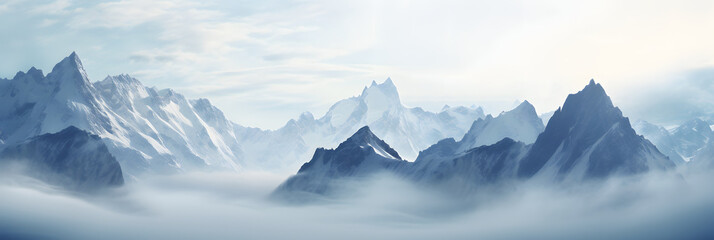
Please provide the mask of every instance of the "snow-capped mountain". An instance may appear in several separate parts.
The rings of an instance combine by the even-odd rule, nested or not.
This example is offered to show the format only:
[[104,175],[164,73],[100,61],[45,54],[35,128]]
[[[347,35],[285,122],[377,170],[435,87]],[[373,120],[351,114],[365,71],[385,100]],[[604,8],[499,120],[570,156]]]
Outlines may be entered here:
[[714,135],[708,123],[700,119],[693,119],[686,122],[672,131],[672,136],[675,140],[676,144],[674,148],[682,157],[688,159],[693,157],[697,154],[699,150],[706,146]]
[[662,127],[643,121],[639,121],[635,125],[635,129],[653,142],[661,152],[668,156],[679,165],[692,162],[696,159],[702,160],[710,158],[712,150],[704,150],[711,147],[714,142],[709,140],[714,138],[714,133],[708,123],[702,120],[697,118],[688,121],[670,131],[668,131]]
[[190,100],[170,89],[159,90],[143,86],[140,81],[128,75],[108,76],[104,80],[91,83],[77,54],[73,53],[58,63],[47,76],[33,67],[27,73],[19,72],[12,80],[0,79],[0,145],[16,143],[37,135],[56,132],[71,126],[99,135],[130,177],[146,172],[174,172],[194,169],[217,168],[225,169],[256,168],[275,170],[285,169],[294,170],[316,148],[321,146],[332,147],[362,126],[369,125],[377,133],[394,142],[395,148],[405,153],[407,159],[414,159],[419,151],[443,138],[463,135],[475,119],[484,117],[481,108],[447,107],[437,114],[417,108],[407,108],[401,104],[396,87],[390,79],[381,84],[374,82],[358,96],[343,100],[333,105],[323,117],[316,119],[308,112],[277,130],[269,131],[241,126],[226,119],[222,112],[205,99]]
[[137,80],[127,75],[108,76],[104,80],[94,83],[100,97],[109,107],[118,120],[120,129],[125,131],[105,137],[115,140],[112,144],[120,143],[119,147],[129,146],[127,152],[121,151],[122,154],[129,154],[126,158],[139,156],[143,159],[150,159],[154,162],[162,162],[173,167],[185,169],[208,167],[229,168],[238,169],[241,157],[240,148],[233,129],[233,124],[224,117],[222,112],[213,106],[206,99],[190,100],[170,89],[158,90],[144,86]]
[[70,126],[74,126],[100,136],[111,152],[130,176],[148,171],[157,172],[173,172],[186,169],[210,166],[229,168],[237,168],[240,157],[240,148],[232,130],[233,125],[223,118],[221,113],[204,100],[190,102],[181,95],[169,89],[160,91],[142,86],[140,82],[126,75],[108,77],[102,81],[92,84],[88,79],[81,61],[74,52],[54,67],[47,76],[33,67],[27,73],[19,72],[12,80],[0,82],[0,137],[6,144],[16,143],[37,135],[57,132]]
[[[462,144],[469,143],[468,139],[479,140],[478,131],[472,131],[464,136],[464,140],[457,142],[452,138],[442,140],[421,152],[415,163],[399,161],[398,154],[379,155],[374,149],[354,151],[348,149],[362,149],[366,141],[356,141],[351,138],[334,150],[319,149],[310,162],[306,163],[300,171],[277,189],[276,193],[290,195],[293,190],[324,195],[324,188],[345,177],[366,176],[382,171],[390,172],[418,183],[436,185],[440,189],[459,193],[468,192],[495,184],[534,179],[555,182],[577,182],[623,175],[630,175],[651,171],[662,171],[674,168],[675,164],[659,151],[651,142],[636,134],[629,121],[611,101],[600,84],[591,81],[582,91],[568,96],[562,108],[558,109],[533,144],[529,145],[506,137],[492,145],[478,146],[465,151],[459,150]],[[525,101],[521,106],[492,120],[496,121],[503,116],[502,123],[497,129],[519,128],[523,123],[519,121],[505,120],[526,111],[528,117],[526,122],[542,123],[530,105]],[[355,136],[363,136],[366,131],[362,129]],[[516,134],[516,136],[531,136],[526,134]],[[501,130],[502,134],[511,132]],[[530,133],[534,129],[526,128]]]
[[483,119],[475,120],[470,129],[462,139],[459,146],[458,151],[462,152],[476,147],[493,144],[505,138],[509,138],[529,144],[534,142],[540,133],[544,131],[544,126],[541,120],[538,116],[535,109],[528,101],[524,101],[511,111],[501,113],[495,118],[489,115]]
[[688,163],[687,166],[691,170],[699,171],[714,168],[714,141],[709,141],[706,145],[697,151],[696,155],[694,155]]
[[365,177],[376,172],[387,169],[395,169],[409,163],[402,160],[398,153],[386,143],[377,137],[371,132],[370,128],[366,126],[360,129],[336,148],[330,149],[318,148],[310,161],[302,165],[302,166],[296,175],[291,177],[278,187],[275,193],[282,196],[295,197],[288,195],[295,194],[306,193],[325,194],[331,191],[333,186],[333,182],[345,179],[359,177]]
[[12,80],[3,82],[0,94],[1,105],[0,110],[0,118],[3,124],[0,124],[1,138],[8,143],[18,142],[40,134],[57,132],[71,125],[98,133],[105,133],[111,130],[111,119],[106,115],[107,109],[94,95],[96,91],[89,82],[77,56],[74,53],[56,65],[48,75],[44,76],[41,70],[32,68],[26,73],[18,72]]
[[[328,111],[323,117],[316,119],[309,113],[304,113],[297,119],[290,120],[284,127],[274,131],[264,131],[257,129],[237,127],[238,135],[245,136],[246,140],[241,143],[247,159],[260,159],[260,161],[249,161],[249,164],[256,164],[260,167],[268,168],[283,167],[298,164],[307,159],[315,148],[322,147],[333,148],[363,126],[369,126],[372,131],[384,139],[406,159],[414,160],[420,151],[442,139],[452,137],[460,137],[468,130],[474,120],[485,117],[482,109],[473,107],[444,107],[440,113],[429,112],[419,108],[407,108],[401,102],[396,87],[391,79],[387,79],[384,83],[380,84],[373,82],[369,87],[365,87],[360,95],[339,101],[330,107]],[[283,151],[273,151],[279,148]]]
[[98,136],[90,134],[73,126],[71,126],[59,132],[40,135],[21,142],[10,145],[0,152],[0,164],[4,165],[3,169],[13,168],[23,173],[51,184],[64,187],[71,190],[90,191],[108,187],[123,186],[124,180],[120,165],[109,152],[106,146]]
[[551,118],[543,133],[539,136],[521,163],[518,170],[518,176],[522,178],[538,177],[555,180],[571,180],[576,181],[584,179],[599,178],[622,174],[632,174],[654,170],[662,170],[674,167],[674,163],[658,151],[654,145],[643,137],[636,134],[629,121],[612,102],[605,92],[601,85],[592,81],[580,92],[568,96],[562,108],[558,109]]
[[675,146],[679,145],[678,140],[674,138],[670,132],[663,127],[653,124],[643,120],[638,120],[633,124],[633,128],[635,129],[637,133],[643,135],[647,139],[651,141],[658,149],[662,153],[669,157],[674,163],[678,165],[682,165],[686,163],[685,159],[682,156],[675,148]]
[[418,168],[426,169],[438,167],[443,161],[450,160],[462,156],[468,151],[477,147],[495,144],[506,138],[516,141],[528,144],[533,143],[539,134],[543,131],[544,127],[534,108],[528,101],[524,101],[515,108],[509,111],[501,113],[495,118],[489,115],[482,119],[477,119],[472,125],[469,131],[462,137],[460,141],[456,141],[452,138],[444,139],[433,145],[421,152],[415,162]]

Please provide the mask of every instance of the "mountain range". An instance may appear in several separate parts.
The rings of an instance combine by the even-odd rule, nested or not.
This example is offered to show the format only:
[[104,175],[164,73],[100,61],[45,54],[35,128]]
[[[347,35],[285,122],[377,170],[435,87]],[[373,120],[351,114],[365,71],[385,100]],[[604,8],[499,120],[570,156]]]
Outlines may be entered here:
[[205,121],[200,115],[210,115],[212,110],[200,100],[191,101],[169,89],[160,91],[142,86],[140,82],[126,75],[108,77],[102,81],[91,83],[77,54],[73,53],[55,66],[50,73],[45,76],[40,69],[31,68],[27,73],[18,72],[12,80],[0,82],[0,131],[0,138],[7,144],[19,142],[37,135],[56,132],[72,126],[100,136],[113,156],[117,159],[126,173],[131,176],[146,172],[163,173],[195,168],[210,167],[237,168],[240,161],[240,150],[233,132],[222,127],[220,121]]
[[[460,190],[476,188],[479,184],[536,179],[559,182],[574,182],[667,169],[679,166],[711,166],[714,155],[714,133],[707,122],[695,118],[671,130],[640,120],[633,125],[611,101],[600,84],[591,81],[582,91],[568,96],[562,108],[540,115],[527,100],[513,109],[496,115],[486,115],[480,107],[445,107],[438,112],[404,106],[392,78],[366,86],[359,95],[338,101],[319,119],[307,111],[275,131],[242,126],[227,119],[223,112],[206,99],[189,99],[171,89],[148,87],[129,75],[108,76],[101,81],[90,82],[78,55],[74,52],[61,61],[47,74],[33,67],[26,72],[19,72],[11,79],[0,79],[0,154],[0,158],[24,159],[33,166],[54,166],[58,161],[83,166],[88,159],[80,156],[102,156],[97,165],[88,164],[88,176],[109,168],[122,174],[111,173],[107,179],[96,181],[117,184],[149,174],[175,173],[197,170],[231,170],[256,169],[280,172],[300,170],[280,187],[281,191],[305,190],[320,193],[329,192],[328,183],[338,178],[370,175],[378,171],[393,172],[416,182],[457,185]],[[51,154],[62,152],[77,154],[77,160],[48,156],[42,158],[31,151]],[[66,146],[81,146],[79,142],[93,146],[94,154]],[[55,175],[71,176],[55,168],[41,167]],[[76,138],[62,141],[55,135]],[[64,179],[62,185],[82,186],[87,183],[65,184]],[[111,167],[114,160],[119,168]]]
[[666,155],[676,163],[681,166],[688,166],[694,167],[707,166],[712,163],[711,159],[714,159],[714,141],[710,140],[714,138],[714,134],[709,123],[699,118],[695,118],[685,122],[679,126],[672,129],[668,130],[661,126],[656,125],[643,120],[636,122],[635,129],[649,139]]
[[316,119],[308,111],[275,131],[242,126],[227,119],[221,111],[206,99],[189,99],[171,89],[159,89],[144,86],[140,81],[128,75],[108,76],[101,81],[91,82],[78,55],[73,52],[53,67],[52,71],[46,75],[40,70],[33,67],[26,72],[19,72],[11,79],[0,79],[0,150],[39,135],[59,132],[72,126],[100,137],[110,152],[120,164],[126,178],[133,179],[143,174],[170,173],[209,169],[225,169],[229,170],[256,169],[275,171],[294,171],[316,147],[334,147],[362,126],[369,125],[402,152],[405,159],[415,159],[417,153],[442,138],[461,136],[468,130],[474,120],[485,117],[482,109],[474,107],[446,107],[436,114],[419,108],[408,108],[401,103],[396,87],[390,78],[380,85],[375,82],[364,88],[361,94],[335,103],[323,117]]
[[[381,172],[390,172],[413,182],[440,186],[439,189],[448,189],[458,192],[467,192],[487,186],[512,181],[537,181],[574,183],[607,178],[613,176],[625,176],[654,171],[665,171],[675,168],[675,163],[657,150],[652,143],[636,133],[629,121],[611,101],[600,84],[591,81],[582,91],[568,96],[562,108],[556,110],[542,133],[537,130],[542,128],[542,121],[526,101],[513,110],[497,117],[477,120],[469,132],[458,142],[452,138],[442,140],[420,153],[414,163],[402,161],[398,154],[365,126],[334,150],[318,149],[311,160],[303,165],[301,169],[276,189],[275,196],[292,198],[297,195],[312,194],[328,194],[335,190],[337,183],[356,178],[362,178]],[[488,135],[489,139],[501,139],[496,142],[484,141],[487,145],[473,144],[484,136],[475,133],[478,129],[482,133],[492,131],[500,134]],[[512,128],[521,127],[516,136],[527,141],[534,138],[528,133],[539,132],[532,145],[514,140]],[[529,130],[524,123],[531,123]]]
[[[286,169],[293,171],[298,168],[304,159],[309,158],[313,150],[319,147],[335,147],[341,142],[363,126],[368,125],[378,134],[391,143],[396,150],[401,152],[405,159],[415,159],[419,152],[442,138],[461,136],[468,130],[474,120],[485,117],[482,109],[473,107],[452,107],[446,106],[438,113],[429,112],[419,108],[408,108],[401,103],[396,87],[391,79],[379,84],[373,81],[369,87],[365,87],[360,95],[339,101],[330,107],[325,115],[317,119],[309,112],[303,114],[297,119],[290,120],[286,125],[279,129],[273,131],[250,128],[241,128],[237,135],[244,136],[246,140],[241,143],[245,153],[246,159],[261,159],[260,163],[252,160],[250,164],[258,164],[262,168],[272,169],[290,167]],[[277,148],[282,151],[272,151]]]

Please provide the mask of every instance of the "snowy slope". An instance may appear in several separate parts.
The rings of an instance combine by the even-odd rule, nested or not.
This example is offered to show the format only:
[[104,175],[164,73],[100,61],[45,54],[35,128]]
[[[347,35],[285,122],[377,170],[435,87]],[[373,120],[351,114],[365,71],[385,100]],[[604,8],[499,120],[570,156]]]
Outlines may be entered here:
[[679,145],[679,141],[668,131],[663,127],[653,124],[643,120],[639,120],[634,123],[633,126],[637,133],[643,135],[647,139],[651,141],[657,148],[661,152],[670,158],[675,164],[679,165],[683,165],[687,162],[682,156],[675,148]]
[[489,115],[484,119],[476,120],[461,141],[458,151],[462,152],[476,147],[493,144],[505,138],[510,138],[514,140],[529,144],[534,142],[538,136],[543,130],[544,126],[541,120],[538,116],[534,108],[528,101],[524,101],[511,111],[501,113],[495,119]]
[[34,137],[22,142],[10,145],[0,152],[0,162],[5,170],[12,168],[23,173],[51,184],[64,187],[71,190],[88,191],[109,187],[123,186],[124,181],[120,165],[110,153],[102,141],[98,136],[90,134],[75,127],[71,126],[57,133],[49,133]]
[[711,158],[714,141],[710,141],[714,137],[714,133],[708,123],[700,119],[692,119],[669,131],[661,127],[644,121],[640,121],[635,125],[635,129],[640,133],[653,142],[661,152],[668,156],[679,165],[691,162],[696,159],[701,160],[705,160]]
[[363,126],[369,126],[372,131],[386,141],[406,159],[414,160],[420,151],[442,139],[450,137],[461,137],[476,119],[485,117],[481,108],[453,107],[446,107],[439,113],[428,112],[420,108],[407,108],[401,103],[396,87],[391,79],[387,79],[383,84],[373,82],[369,87],[365,87],[360,95],[339,101],[330,107],[327,113],[317,120],[311,113],[304,113],[297,119],[290,120],[284,127],[274,131],[265,131],[237,126],[237,135],[245,136],[241,142],[248,164],[256,167],[272,169],[280,168],[291,170],[307,159],[316,147],[335,147],[341,142]]
[[419,151],[444,138],[462,136],[474,120],[484,117],[483,112],[480,108],[467,108],[463,107],[447,108],[439,113],[426,112],[420,108],[408,108],[402,105],[396,87],[391,79],[388,79],[380,85],[373,81],[370,87],[365,87],[361,95],[341,101],[332,106],[325,116],[317,120],[318,128],[328,129],[332,128],[336,130],[333,134],[331,142],[317,143],[321,146],[333,146],[361,127],[367,125],[377,134],[389,143],[407,159],[415,159]]
[[689,159],[697,155],[698,151],[706,146],[714,135],[708,123],[700,119],[693,119],[686,122],[673,130],[671,134],[675,142],[674,148],[684,159]]
[[108,77],[102,81],[92,84],[87,77],[79,57],[74,52],[54,67],[52,71],[46,76],[39,70],[32,68],[26,73],[20,72],[11,80],[2,82],[0,94],[0,139],[7,144],[16,143],[37,135],[59,131],[70,126],[74,126],[100,136],[129,176],[148,172],[173,172],[204,167],[237,168],[240,157],[240,147],[232,129],[233,124],[222,118],[222,114],[205,100],[189,101],[182,96],[169,89],[160,91],[142,86],[140,82],[127,75]]
[[697,152],[685,166],[689,168],[689,170],[701,171],[714,168],[714,141],[709,141],[705,146],[697,151]]
[[2,139],[8,143],[18,142],[32,136],[59,131],[71,125],[97,133],[105,133],[111,130],[112,121],[106,113],[107,109],[94,95],[95,90],[90,83],[76,54],[72,53],[53,68],[52,72],[45,77],[40,69],[31,68],[27,73],[19,72],[6,86],[0,90],[0,112]]
[[[222,112],[213,106],[205,99],[190,101],[183,96],[170,89],[159,90],[145,87],[137,80],[127,75],[109,76],[102,81],[94,83],[99,95],[108,105],[126,131],[121,133],[119,140],[130,140],[124,143],[146,158],[169,162],[175,162],[177,168],[198,168],[208,166],[237,169],[240,157],[240,148],[231,123],[223,116]],[[106,136],[110,138],[115,136]]]

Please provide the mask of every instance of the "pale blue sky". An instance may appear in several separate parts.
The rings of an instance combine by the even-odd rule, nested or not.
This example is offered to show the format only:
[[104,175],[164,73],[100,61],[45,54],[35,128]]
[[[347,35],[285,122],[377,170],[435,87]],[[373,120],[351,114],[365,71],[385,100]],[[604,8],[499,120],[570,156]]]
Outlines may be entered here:
[[162,1],[130,0],[108,1],[52,0],[1,0],[0,5],[0,77],[12,77],[17,71],[36,66],[48,72],[54,64],[74,50],[81,57],[92,81],[102,80],[104,76],[127,73],[140,79],[145,85],[176,89],[191,98],[207,97],[233,120],[241,124],[274,129],[306,110],[320,117],[333,102],[360,93],[364,85],[391,77],[397,85],[405,104],[435,110],[444,104],[484,105],[488,111],[496,112],[518,100],[528,99],[542,112],[552,110],[562,103],[567,94],[579,90],[591,77],[601,82],[626,113],[637,105],[632,93],[642,91],[645,86],[666,86],[683,73],[714,67],[714,2],[701,0],[686,1],[555,1],[262,1],[210,1],[188,0]]

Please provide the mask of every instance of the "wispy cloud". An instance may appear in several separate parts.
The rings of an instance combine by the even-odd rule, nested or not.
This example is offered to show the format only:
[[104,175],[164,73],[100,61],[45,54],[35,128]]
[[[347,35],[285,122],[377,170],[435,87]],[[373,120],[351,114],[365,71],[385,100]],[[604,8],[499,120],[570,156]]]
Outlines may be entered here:
[[[616,102],[649,82],[650,76],[714,66],[714,32],[702,30],[711,28],[714,21],[714,5],[711,1],[687,0],[673,4],[667,1],[587,1],[575,3],[567,1],[420,1],[238,1],[158,0],[77,1],[55,0],[29,6],[11,0],[0,3],[0,21],[10,23],[0,26],[0,30],[14,37],[0,40],[0,51],[12,57],[0,63],[0,70],[7,75],[37,64],[46,68],[73,50],[77,50],[85,61],[91,78],[96,79],[108,74],[131,73],[148,85],[187,89],[189,97],[209,97],[220,92],[220,100],[214,101],[231,118],[243,124],[275,128],[306,109],[320,116],[332,102],[359,92],[363,86],[373,80],[394,79],[407,105],[441,106],[446,103],[487,104],[486,108],[496,112],[501,110],[495,102],[507,107],[516,99],[528,99],[545,112],[561,105],[566,95],[581,88],[591,77],[603,83]],[[304,107],[287,104],[284,111],[268,113],[266,102],[253,100],[279,95],[286,88],[294,91],[292,102],[307,103]],[[312,86],[331,90],[315,92]],[[236,90],[247,84],[249,88]]]
[[42,4],[38,4],[32,9],[29,12],[33,14],[52,15],[63,15],[69,13],[68,8],[72,5],[70,0],[53,0],[49,2]]

